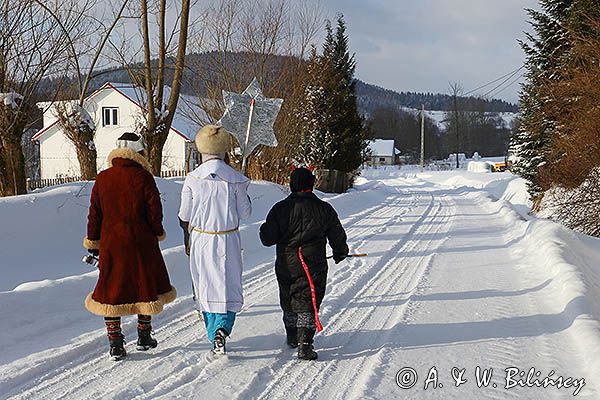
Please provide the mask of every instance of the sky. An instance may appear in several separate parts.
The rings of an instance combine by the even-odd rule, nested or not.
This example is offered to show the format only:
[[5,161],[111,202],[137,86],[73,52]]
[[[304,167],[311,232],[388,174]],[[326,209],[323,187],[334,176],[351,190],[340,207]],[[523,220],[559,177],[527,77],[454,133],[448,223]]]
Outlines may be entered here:
[[[322,0],[322,4],[331,18],[341,11],[347,23],[351,51],[355,53],[357,63],[356,76],[364,81],[397,91],[439,92],[447,94],[449,82],[458,82],[467,92],[515,70],[523,65],[524,55],[516,40],[525,38],[524,31],[531,31],[525,8],[538,8],[538,0]],[[520,71],[506,83],[516,82],[507,88],[501,87],[491,93],[494,97],[516,103],[518,99]],[[474,93],[484,94],[502,81]]]

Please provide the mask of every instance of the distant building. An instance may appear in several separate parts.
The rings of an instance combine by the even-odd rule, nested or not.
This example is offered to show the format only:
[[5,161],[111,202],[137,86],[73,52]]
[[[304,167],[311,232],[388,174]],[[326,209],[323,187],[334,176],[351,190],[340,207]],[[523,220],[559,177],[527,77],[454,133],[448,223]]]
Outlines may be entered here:
[[[94,121],[96,128],[94,143],[97,150],[97,161],[98,171],[107,168],[106,161],[108,155],[116,146],[116,139],[125,132],[137,132],[136,125],[140,122],[142,107],[145,103],[145,93],[142,89],[130,84],[118,83],[107,83],[91,94],[85,99],[83,108],[87,111]],[[187,171],[193,169],[199,158],[193,142],[197,131],[201,125],[200,121],[207,121],[206,115],[200,107],[200,100],[192,96],[181,95],[178,104],[178,108],[173,120],[163,151],[163,160],[162,171]],[[43,121],[44,127],[33,136],[32,140],[39,142],[40,163],[39,163],[41,179],[80,176],[80,169],[74,145],[66,137],[57,118],[56,103],[37,103],[44,112]],[[167,99],[171,89],[167,87],[164,94]]]
[[369,165],[374,166],[389,165],[393,165],[397,163],[397,157],[401,152],[395,148],[395,141],[393,140],[376,139],[369,142],[368,149],[370,152],[370,159],[368,162]]

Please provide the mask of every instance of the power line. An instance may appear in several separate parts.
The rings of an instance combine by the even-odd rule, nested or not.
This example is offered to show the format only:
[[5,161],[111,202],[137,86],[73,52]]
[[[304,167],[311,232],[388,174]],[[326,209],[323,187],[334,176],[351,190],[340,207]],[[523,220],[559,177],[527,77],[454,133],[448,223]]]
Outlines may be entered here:
[[[520,66],[520,67],[512,71],[493,80],[476,88],[469,91],[463,94],[463,96],[467,96],[479,90],[489,86],[501,80],[506,78],[510,79],[517,73],[522,69],[524,68],[524,66]],[[490,91],[491,92],[497,88],[502,85],[502,83]]]
[[491,93],[495,91],[501,87],[513,78],[523,67],[521,67],[508,76],[508,77],[499,84],[492,89],[487,92],[480,97],[485,97],[489,95]]
[[496,92],[495,92],[489,97],[494,97],[503,92],[508,88],[510,87],[519,81],[524,75],[525,74],[519,74],[514,80],[507,84],[507,85]]

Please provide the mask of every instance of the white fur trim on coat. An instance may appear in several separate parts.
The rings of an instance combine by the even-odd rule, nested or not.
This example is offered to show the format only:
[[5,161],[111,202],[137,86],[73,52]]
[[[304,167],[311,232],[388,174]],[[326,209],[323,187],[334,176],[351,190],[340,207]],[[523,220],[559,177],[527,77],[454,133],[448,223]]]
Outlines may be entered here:
[[151,166],[149,162],[145,157],[129,148],[118,148],[113,150],[112,150],[108,157],[107,161],[109,166],[112,167],[113,165],[113,160],[116,158],[121,158],[131,160],[141,165],[147,171],[152,174],[152,170]]
[[129,315],[143,314],[144,315],[154,315],[158,314],[163,310],[163,306],[175,300],[177,294],[175,288],[171,286],[171,291],[158,295],[158,299],[154,301],[112,305],[100,303],[92,298],[93,292],[90,292],[85,299],[85,306],[87,310],[96,315],[107,317],[117,317]]
[[83,240],[83,247],[89,250],[96,249],[96,250],[99,249],[100,243],[100,241],[98,240],[90,240],[86,235]]

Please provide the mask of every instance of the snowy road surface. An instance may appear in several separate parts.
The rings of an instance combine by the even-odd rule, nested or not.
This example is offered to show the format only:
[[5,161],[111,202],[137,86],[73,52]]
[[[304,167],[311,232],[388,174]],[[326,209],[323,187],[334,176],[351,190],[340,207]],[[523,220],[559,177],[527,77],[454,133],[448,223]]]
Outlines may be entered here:
[[[508,203],[490,196],[490,189],[505,191],[515,179],[506,174],[487,174],[418,176],[395,173],[371,173],[354,192],[327,198],[337,209],[348,234],[351,251],[369,253],[368,257],[330,264],[328,288],[320,316],[326,329],[315,337],[320,360],[313,362],[297,361],[294,350],[286,349],[273,267],[273,250],[260,247],[257,230],[269,207],[285,195],[277,186],[264,183],[253,184],[252,192],[257,212],[242,229],[245,248],[245,307],[239,315],[228,345],[229,356],[208,362],[205,356],[209,348],[204,330],[193,310],[185,257],[174,221],[168,222],[169,239],[164,254],[180,297],[153,321],[159,348],[144,354],[135,350],[135,322],[131,317],[123,320],[129,358],[121,362],[109,361],[102,321],[82,309],[83,296],[95,284],[96,272],[25,284],[0,293],[0,348],[0,399],[148,399],[152,398],[335,399],[537,399],[600,398],[597,388],[598,332],[594,304],[576,284],[590,274],[569,272],[566,244],[547,232],[552,229],[564,231],[550,222],[522,218]],[[164,181],[161,186],[166,211],[176,208],[179,183]],[[550,375],[554,382],[562,376],[566,387],[528,387]],[[476,369],[493,370],[491,381],[478,387]],[[576,259],[583,268],[590,265],[594,252]],[[552,268],[563,261],[565,268]],[[71,196],[61,192],[55,196]]]

